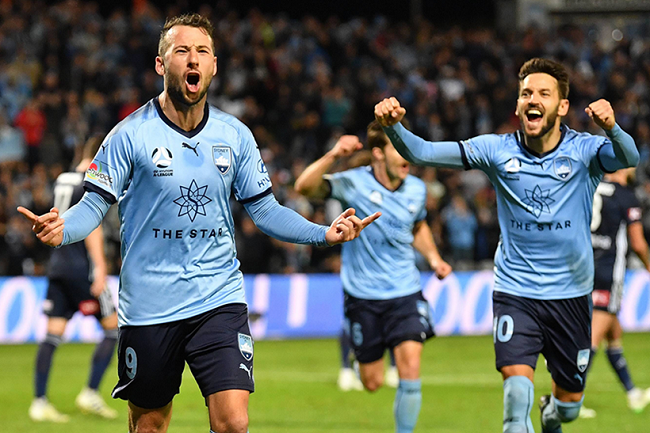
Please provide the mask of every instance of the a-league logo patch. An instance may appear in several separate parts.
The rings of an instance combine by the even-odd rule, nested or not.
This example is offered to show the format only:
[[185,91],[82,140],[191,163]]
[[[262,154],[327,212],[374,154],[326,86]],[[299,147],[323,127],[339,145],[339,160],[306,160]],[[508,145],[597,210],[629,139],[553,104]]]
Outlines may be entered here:
[[251,336],[242,333],[238,333],[238,337],[239,349],[242,355],[246,361],[250,361],[253,357],[253,341]]
[[554,168],[556,175],[562,179],[566,179],[571,173],[572,169],[571,162],[568,157],[559,157],[554,160]]
[[590,353],[590,349],[583,349],[578,352],[577,359],[577,366],[580,372],[584,372],[587,368],[589,363]]
[[212,146],[213,156],[213,161],[215,165],[221,174],[224,175],[228,172],[231,166],[232,162],[232,151],[230,147],[226,146]]

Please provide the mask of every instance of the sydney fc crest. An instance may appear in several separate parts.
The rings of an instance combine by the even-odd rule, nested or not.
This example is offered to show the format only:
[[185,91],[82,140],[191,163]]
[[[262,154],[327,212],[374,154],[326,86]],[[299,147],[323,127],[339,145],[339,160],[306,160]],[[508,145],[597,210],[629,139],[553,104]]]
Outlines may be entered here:
[[559,177],[564,180],[570,175],[572,170],[571,161],[566,157],[559,157],[554,160],[554,168],[555,174]]
[[226,146],[213,146],[212,149],[213,157],[213,161],[215,165],[221,174],[224,175],[228,172],[232,164],[232,151],[230,147]]
[[520,171],[521,169],[521,162],[518,158],[514,157],[516,158],[512,158],[507,161],[504,167],[507,173],[516,173]]
[[587,368],[589,363],[590,353],[590,349],[583,349],[578,352],[577,359],[577,366],[580,372],[584,372]]
[[253,357],[253,341],[251,336],[242,333],[238,333],[238,339],[239,349],[242,355],[246,361],[250,361]]

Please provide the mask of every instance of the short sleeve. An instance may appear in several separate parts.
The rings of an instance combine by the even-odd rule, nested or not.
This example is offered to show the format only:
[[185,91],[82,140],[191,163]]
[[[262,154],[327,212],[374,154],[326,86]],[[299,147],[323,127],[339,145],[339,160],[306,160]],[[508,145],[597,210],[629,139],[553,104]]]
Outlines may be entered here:
[[116,128],[106,137],[92,162],[86,172],[84,180],[84,188],[88,191],[96,192],[102,196],[107,202],[112,204],[116,202],[122,194],[128,188],[133,168],[133,151],[132,136],[125,128],[118,129]]
[[349,203],[352,192],[355,188],[355,184],[349,176],[347,171],[324,175],[324,179],[330,183],[330,197],[345,203]]
[[495,134],[485,134],[467,140],[463,140],[459,142],[464,165],[466,169],[479,169],[485,171],[490,169],[493,165],[495,155],[501,140],[500,136]]
[[236,199],[244,204],[262,197],[267,194],[271,193],[272,184],[266,167],[263,161],[257,144],[251,131],[247,127],[243,126],[239,129],[240,135],[240,154],[234,181],[234,191]]

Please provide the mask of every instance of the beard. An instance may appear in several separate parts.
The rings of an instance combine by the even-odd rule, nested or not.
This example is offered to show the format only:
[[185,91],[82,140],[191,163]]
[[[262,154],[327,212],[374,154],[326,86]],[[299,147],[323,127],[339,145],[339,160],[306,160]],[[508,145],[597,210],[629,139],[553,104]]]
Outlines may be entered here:
[[198,98],[194,100],[188,98],[183,91],[185,83],[182,77],[177,75],[172,74],[168,69],[165,73],[165,81],[167,84],[167,92],[173,101],[187,107],[190,107],[202,101],[208,90],[209,89],[210,81],[209,81],[203,85],[198,94]]
[[520,125],[522,130],[528,138],[538,139],[546,135],[550,131],[554,128],[558,116],[559,104],[553,111],[547,113],[546,120],[543,125],[539,133],[533,134],[528,134],[525,132],[524,119],[526,115],[522,114],[520,117]]

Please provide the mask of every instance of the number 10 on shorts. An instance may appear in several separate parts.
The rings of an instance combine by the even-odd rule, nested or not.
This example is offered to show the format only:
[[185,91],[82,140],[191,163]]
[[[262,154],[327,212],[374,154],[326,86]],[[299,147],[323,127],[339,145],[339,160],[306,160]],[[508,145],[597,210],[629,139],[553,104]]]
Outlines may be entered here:
[[511,315],[504,315],[499,317],[494,317],[493,322],[493,335],[494,343],[498,341],[502,343],[508,342],[512,337],[514,329],[514,321]]

